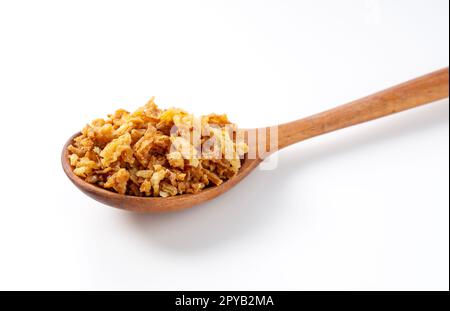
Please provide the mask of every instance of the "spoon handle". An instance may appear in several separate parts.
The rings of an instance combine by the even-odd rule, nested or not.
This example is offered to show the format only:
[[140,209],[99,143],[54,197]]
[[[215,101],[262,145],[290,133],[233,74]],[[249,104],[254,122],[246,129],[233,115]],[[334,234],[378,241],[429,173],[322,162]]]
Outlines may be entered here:
[[278,149],[280,149],[300,141],[326,133],[375,119],[432,102],[449,97],[449,68],[447,67],[415,79],[341,106],[306,118],[283,124],[278,126]]

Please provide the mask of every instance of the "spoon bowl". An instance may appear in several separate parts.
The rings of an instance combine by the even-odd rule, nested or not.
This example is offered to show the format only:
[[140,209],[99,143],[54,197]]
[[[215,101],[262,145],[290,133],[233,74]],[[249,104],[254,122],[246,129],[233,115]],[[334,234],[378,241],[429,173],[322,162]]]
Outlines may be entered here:
[[[448,67],[363,98],[321,113],[312,116],[276,126],[249,130],[245,130],[248,137],[249,133],[257,134],[253,137],[259,137],[258,133],[262,131],[265,133],[276,128],[278,138],[276,142],[277,150],[281,149],[290,145],[316,136],[372,120],[449,97],[449,71]],[[135,212],[165,212],[181,210],[210,200],[224,193],[237,184],[261,163],[262,159],[269,154],[251,159],[246,156],[237,175],[218,186],[210,187],[195,194],[183,194],[165,198],[161,197],[141,197],[119,194],[99,187],[89,183],[74,174],[69,161],[68,147],[79,133],[77,133],[68,140],[63,149],[61,158],[63,169],[70,180],[83,192],[94,199],[110,206]],[[257,140],[254,145],[258,146]]]
[[255,168],[259,165],[262,159],[243,159],[242,165],[237,175],[218,186],[207,188],[196,194],[184,194],[165,198],[161,197],[141,197],[119,194],[89,183],[84,180],[73,173],[73,169],[70,164],[68,146],[72,143],[74,138],[82,133],[76,133],[66,142],[61,155],[62,166],[65,173],[74,185],[84,193],[94,199],[107,205],[121,209],[137,212],[168,212],[188,208],[210,200],[229,190],[238,183],[245,177]]

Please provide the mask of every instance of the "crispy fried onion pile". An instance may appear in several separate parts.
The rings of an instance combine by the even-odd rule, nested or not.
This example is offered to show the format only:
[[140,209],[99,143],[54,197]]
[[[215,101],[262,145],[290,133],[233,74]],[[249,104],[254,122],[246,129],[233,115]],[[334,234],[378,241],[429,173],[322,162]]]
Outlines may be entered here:
[[70,163],[75,174],[89,183],[123,194],[138,196],[166,197],[189,193],[196,193],[210,186],[217,186],[236,175],[241,165],[242,160],[249,147],[244,142],[243,132],[239,132],[236,126],[229,121],[226,115],[211,114],[197,118],[180,109],[172,108],[164,110],[159,109],[152,98],[149,102],[132,113],[121,109],[110,115],[105,119],[96,119],[84,127],[80,135],[76,137],[68,148]]

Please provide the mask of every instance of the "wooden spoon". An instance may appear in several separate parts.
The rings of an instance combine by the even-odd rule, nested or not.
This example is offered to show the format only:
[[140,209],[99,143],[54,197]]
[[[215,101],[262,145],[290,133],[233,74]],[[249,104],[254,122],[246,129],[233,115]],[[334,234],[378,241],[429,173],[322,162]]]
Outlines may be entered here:
[[[369,96],[321,113],[300,120],[278,125],[278,150],[295,143],[326,133],[375,119],[432,102],[441,99],[447,98],[449,93],[449,71],[448,67],[393,87]],[[96,200],[114,207],[137,212],[165,212],[179,210],[191,207],[214,198],[227,191],[238,183],[261,163],[262,159],[245,159],[237,175],[219,186],[208,188],[196,194],[185,194],[166,198],[156,197],[138,197],[118,194],[91,184],[76,176],[68,160],[68,147],[79,133],[71,137],[65,145],[62,154],[62,164],[64,171],[71,181],[83,192]],[[253,131],[265,131],[269,128],[253,129]]]

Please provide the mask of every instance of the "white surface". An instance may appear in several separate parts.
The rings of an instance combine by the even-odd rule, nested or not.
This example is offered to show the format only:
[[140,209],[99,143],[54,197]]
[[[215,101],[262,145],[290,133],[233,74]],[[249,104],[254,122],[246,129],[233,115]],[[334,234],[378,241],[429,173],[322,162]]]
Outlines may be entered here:
[[0,289],[147,289],[151,290],[242,289],[262,290],[365,289],[404,290],[408,289],[449,290],[449,100],[317,138],[281,151],[277,170],[255,172],[223,197],[184,212],[166,215],[135,215],[105,206],[86,197],[73,186],[61,171],[59,157],[64,141],[87,122],[121,107],[132,110],[155,94],[161,107],[180,106],[196,113],[225,112],[242,127],[275,124],[316,113],[448,65],[449,50],[448,1],[275,1],[0,1],[0,67],[1,143]]

